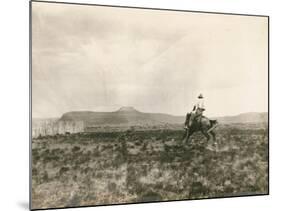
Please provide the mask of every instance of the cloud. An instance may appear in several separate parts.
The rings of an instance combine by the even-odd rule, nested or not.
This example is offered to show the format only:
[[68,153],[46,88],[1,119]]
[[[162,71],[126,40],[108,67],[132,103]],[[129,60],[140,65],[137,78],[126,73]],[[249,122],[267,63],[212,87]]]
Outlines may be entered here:
[[[266,20],[262,18],[239,16],[224,16],[208,14],[185,13],[91,6],[56,4],[32,2],[32,46],[33,114],[38,117],[59,116],[63,113],[72,110],[101,110],[118,109],[119,106],[128,105],[134,106],[141,110],[151,112],[163,112],[175,114],[183,114],[190,108],[198,93],[203,91],[210,101],[208,111],[212,114],[221,114],[238,113],[251,110],[263,111],[267,109],[267,73],[267,29]],[[254,95],[248,105],[244,103],[230,109],[224,107],[240,103]],[[237,93],[249,90],[241,96]]]

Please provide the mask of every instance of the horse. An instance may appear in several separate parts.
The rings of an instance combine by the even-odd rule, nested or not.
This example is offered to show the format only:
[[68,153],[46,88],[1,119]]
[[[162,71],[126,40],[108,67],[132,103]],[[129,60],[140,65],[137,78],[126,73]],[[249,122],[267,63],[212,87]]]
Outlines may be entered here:
[[212,120],[202,115],[193,120],[192,124],[188,127],[189,123],[189,118],[190,120],[191,113],[187,113],[185,123],[185,132],[184,134],[182,143],[184,144],[187,143],[191,135],[195,132],[200,131],[207,139],[208,142],[212,136],[212,138],[214,143],[216,143],[216,135],[213,129],[217,127],[218,123],[217,120]]

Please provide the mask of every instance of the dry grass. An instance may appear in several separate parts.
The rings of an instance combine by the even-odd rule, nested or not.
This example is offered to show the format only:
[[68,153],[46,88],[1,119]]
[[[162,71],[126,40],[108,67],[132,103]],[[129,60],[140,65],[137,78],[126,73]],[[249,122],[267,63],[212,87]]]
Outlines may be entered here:
[[209,150],[205,138],[200,134],[195,134],[188,145],[182,146],[180,142],[183,131],[166,130],[101,133],[85,133],[44,137],[33,140],[32,159],[33,164],[32,175],[32,196],[33,208],[66,207],[89,205],[124,203],[150,201],[208,198],[213,197],[259,194],[266,194],[268,190],[268,168],[267,164],[268,158],[267,150],[268,144],[267,127],[240,125],[233,126],[229,125],[217,128],[217,137],[219,149],[217,151]]

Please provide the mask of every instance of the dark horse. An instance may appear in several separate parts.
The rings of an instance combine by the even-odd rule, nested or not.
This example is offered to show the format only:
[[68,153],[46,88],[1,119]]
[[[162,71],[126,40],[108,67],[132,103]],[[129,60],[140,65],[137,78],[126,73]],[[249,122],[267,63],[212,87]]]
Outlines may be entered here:
[[216,140],[216,136],[213,130],[218,124],[217,120],[211,120],[204,116],[198,117],[195,119],[193,121],[190,127],[188,127],[191,114],[189,113],[187,113],[185,122],[186,130],[183,139],[183,144],[187,143],[191,135],[195,132],[200,131],[207,139],[208,142],[212,136],[213,140],[214,144]]

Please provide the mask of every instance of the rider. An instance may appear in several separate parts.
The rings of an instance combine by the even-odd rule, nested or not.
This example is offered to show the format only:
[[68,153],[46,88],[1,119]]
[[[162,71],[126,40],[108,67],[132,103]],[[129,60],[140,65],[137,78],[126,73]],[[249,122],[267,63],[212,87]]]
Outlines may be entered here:
[[204,98],[202,94],[198,94],[200,95],[198,96],[196,104],[193,106],[193,110],[192,110],[189,122],[189,128],[192,124],[194,119],[195,119],[200,116],[202,116],[203,112],[205,111]]

